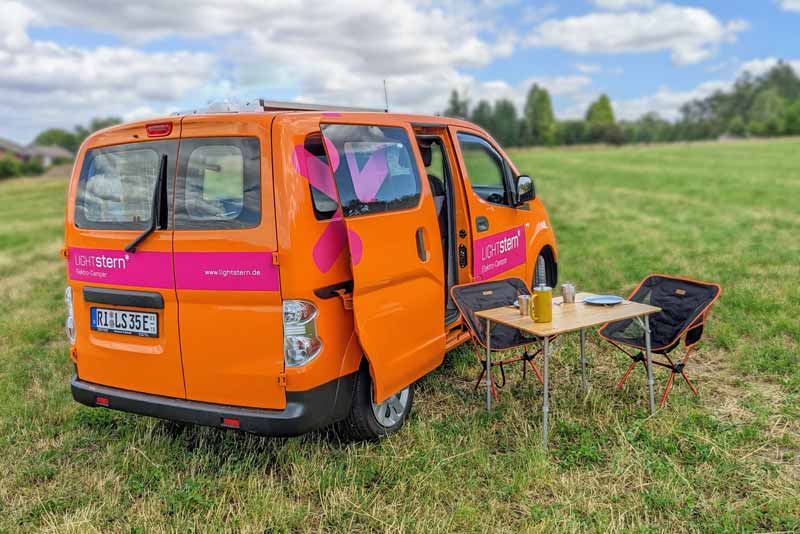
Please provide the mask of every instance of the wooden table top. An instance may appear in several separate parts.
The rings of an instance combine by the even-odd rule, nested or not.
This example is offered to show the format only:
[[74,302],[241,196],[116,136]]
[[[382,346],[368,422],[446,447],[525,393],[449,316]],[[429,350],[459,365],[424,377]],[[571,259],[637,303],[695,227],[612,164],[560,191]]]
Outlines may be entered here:
[[500,307],[477,312],[476,316],[526,331],[540,337],[551,336],[579,330],[585,328],[602,325],[606,323],[648,315],[659,312],[661,308],[626,300],[622,303],[614,306],[598,306],[585,304],[579,301],[595,294],[582,292],[576,295],[576,302],[572,304],[561,304],[561,297],[553,298],[552,323],[536,323],[528,316],[522,316],[517,308],[513,306]]

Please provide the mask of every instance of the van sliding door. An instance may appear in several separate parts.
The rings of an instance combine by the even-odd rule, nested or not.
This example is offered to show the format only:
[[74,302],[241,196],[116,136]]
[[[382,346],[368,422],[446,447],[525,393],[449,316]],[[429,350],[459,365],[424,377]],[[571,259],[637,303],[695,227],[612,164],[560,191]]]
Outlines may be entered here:
[[334,175],[341,208],[334,217],[343,217],[347,231],[354,285],[353,303],[357,334],[371,366],[375,385],[374,400],[380,402],[426,374],[442,362],[445,343],[444,320],[444,277],[442,252],[435,206],[427,181],[421,179],[421,158],[413,140],[414,134],[407,125],[385,126],[326,122],[321,125],[329,164]]

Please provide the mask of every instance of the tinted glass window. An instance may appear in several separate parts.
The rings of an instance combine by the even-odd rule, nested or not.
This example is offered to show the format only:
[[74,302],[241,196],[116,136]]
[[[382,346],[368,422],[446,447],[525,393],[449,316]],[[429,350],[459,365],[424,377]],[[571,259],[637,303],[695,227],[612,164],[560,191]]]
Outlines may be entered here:
[[168,198],[171,198],[171,186],[177,145],[177,141],[162,141],[121,145],[87,150],[79,180],[76,198],[75,223],[77,227],[92,229],[145,229],[149,224],[152,211],[153,192],[159,171],[162,155],[168,155],[167,172]]
[[[323,136],[331,142],[327,147],[329,157],[339,164],[334,173],[344,215],[352,216],[412,208],[418,205],[420,197],[420,177],[406,131],[402,128],[352,125],[322,125]],[[331,154],[330,150],[335,150],[337,154]]]
[[260,164],[259,141],[253,138],[182,139],[176,202],[176,229],[223,229],[256,227],[260,221],[261,198],[260,189]]
[[500,204],[507,204],[508,197],[505,182],[505,169],[502,159],[489,143],[479,137],[467,134],[459,133],[458,138],[467,172],[473,191],[480,197],[489,202]]
[[304,159],[299,165],[308,180],[316,220],[327,220],[333,217],[338,208],[338,204],[327,158],[320,132],[307,136],[302,150],[295,150],[295,156]]

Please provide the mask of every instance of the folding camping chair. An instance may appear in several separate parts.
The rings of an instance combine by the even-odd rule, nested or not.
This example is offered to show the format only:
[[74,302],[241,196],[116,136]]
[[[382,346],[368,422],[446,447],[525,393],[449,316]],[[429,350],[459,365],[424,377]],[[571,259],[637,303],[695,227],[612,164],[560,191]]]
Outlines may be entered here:
[[[467,284],[452,287],[451,295],[473,337],[473,341],[485,349],[486,345],[486,324],[484,319],[476,317],[475,313],[484,310],[513,305],[519,295],[530,295],[530,291],[523,281],[517,278],[507,279]],[[509,326],[496,323],[492,326],[491,341],[491,352],[502,351],[520,347],[525,347],[519,356],[499,361],[492,361],[488,371],[486,360],[480,356],[486,352],[476,350],[482,369],[474,387],[476,390],[484,378],[486,371],[490,373],[493,398],[498,399],[497,389],[491,367],[500,366],[502,381],[499,387],[503,387],[506,382],[504,366],[518,362],[522,362],[523,378],[526,378],[527,367],[530,366],[542,385],[544,379],[532,360],[541,352],[541,348],[532,353],[526,347],[541,340],[537,337]]]
[[[652,354],[662,356],[666,361],[653,360],[652,364],[672,370],[659,405],[663,407],[672,388],[676,375],[680,374],[696,396],[698,392],[684,371],[689,358],[696,350],[696,346],[702,339],[705,324],[712,307],[723,291],[718,284],[698,281],[681,277],[653,274],[646,277],[633,291],[628,300],[660,307],[662,311],[650,317]],[[641,350],[645,349],[645,334],[643,328],[631,319],[604,324],[598,334],[631,358],[632,362],[617,384],[617,388],[621,389],[637,364],[641,362],[646,369],[646,360]],[[667,355],[678,346],[683,337],[684,357],[676,362]],[[624,349],[622,345],[640,350],[635,354]]]

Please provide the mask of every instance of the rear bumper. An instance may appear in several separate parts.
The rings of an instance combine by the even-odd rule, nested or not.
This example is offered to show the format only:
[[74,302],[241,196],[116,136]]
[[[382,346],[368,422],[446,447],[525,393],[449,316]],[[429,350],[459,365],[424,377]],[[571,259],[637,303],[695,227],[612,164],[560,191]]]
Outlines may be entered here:
[[[350,411],[356,374],[350,374],[339,378],[307,391],[299,392],[286,391],[287,405],[283,411],[237,407],[179,399],[124,390],[83,381],[74,375],[71,381],[71,389],[74,400],[89,407],[104,407],[125,412],[187,423],[224,428],[231,428],[242,431],[267,436],[294,436],[327,426],[346,417]],[[223,423],[226,419],[238,420],[238,427]],[[98,396],[105,400],[103,405],[97,402]]]

